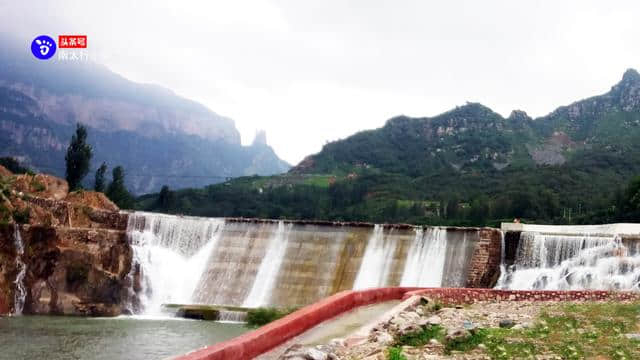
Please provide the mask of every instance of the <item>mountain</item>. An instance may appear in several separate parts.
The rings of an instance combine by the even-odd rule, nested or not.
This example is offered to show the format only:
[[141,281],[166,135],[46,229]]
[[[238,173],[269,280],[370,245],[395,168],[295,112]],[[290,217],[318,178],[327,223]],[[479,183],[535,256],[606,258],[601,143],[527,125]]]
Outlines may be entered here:
[[93,169],[97,168],[103,160],[111,167],[121,165],[126,169],[128,186],[136,193],[145,193],[159,190],[162,185],[178,188],[200,186],[222,181],[226,178],[254,174],[267,175],[286,172],[290,165],[279,159],[263,138],[250,146],[241,146],[239,133],[231,119],[219,115],[200,104],[181,97],[162,87],[132,82],[95,63],[84,61],[57,61],[55,57],[48,61],[37,60],[12,39],[0,37],[0,47],[6,50],[0,53],[0,140],[5,145],[0,151],[0,156],[14,156],[30,167],[64,177],[64,155],[70,138],[78,122],[88,127],[89,141],[94,147]]
[[[422,223],[484,223],[521,217],[541,222],[574,222],[596,213],[611,213],[616,193],[640,172],[640,74],[631,68],[625,72],[621,81],[607,93],[560,107],[548,115],[534,119],[517,109],[506,118],[479,103],[468,103],[434,117],[415,118],[400,116],[388,120],[382,128],[360,132],[345,139],[327,144],[319,153],[309,156],[283,176],[240,178],[222,185],[211,186],[202,191],[186,190],[177,194],[177,199],[194,206],[182,207],[176,202],[173,211],[206,215],[317,218],[337,220],[399,221]],[[151,196],[139,199],[139,206],[149,209],[155,208]],[[233,197],[242,198],[241,204],[230,202]]]

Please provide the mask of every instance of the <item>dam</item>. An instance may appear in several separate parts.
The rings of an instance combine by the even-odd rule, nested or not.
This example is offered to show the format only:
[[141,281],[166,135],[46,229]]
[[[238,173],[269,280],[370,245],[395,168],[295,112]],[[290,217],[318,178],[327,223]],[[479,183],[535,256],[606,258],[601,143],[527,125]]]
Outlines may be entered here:
[[499,247],[500,231],[495,229],[480,228],[430,227],[352,223],[337,223],[184,217],[151,213],[135,212],[128,215],[127,236],[134,250],[135,276],[142,280],[138,294],[145,312],[158,312],[162,304],[175,303],[210,304],[256,307],[264,306],[295,307],[306,305],[343,290],[396,286],[417,287],[448,287],[481,286],[479,272],[487,272],[487,268],[498,268],[497,260],[492,262],[488,252],[491,242]]

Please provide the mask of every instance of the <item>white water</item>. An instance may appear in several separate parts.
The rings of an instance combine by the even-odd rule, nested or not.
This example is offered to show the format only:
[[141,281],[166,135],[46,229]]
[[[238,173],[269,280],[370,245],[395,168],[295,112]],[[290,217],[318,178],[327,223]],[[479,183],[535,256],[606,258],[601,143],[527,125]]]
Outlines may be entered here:
[[265,256],[261,263],[252,286],[251,290],[245,299],[243,305],[245,307],[258,307],[268,304],[272,290],[274,286],[284,257],[288,242],[290,231],[292,227],[292,223],[286,224],[282,221],[279,221],[277,230],[270,240]]
[[23,311],[25,302],[26,290],[24,283],[24,278],[26,274],[26,266],[22,260],[22,256],[24,255],[24,246],[17,223],[14,228],[14,243],[16,251],[16,266],[18,270],[18,273],[14,282],[15,286],[14,299],[14,315],[21,315]]
[[178,303],[185,304],[192,303],[192,296],[205,269],[209,258],[214,250],[224,225],[224,219],[189,218],[146,213],[134,213],[129,216],[128,231],[129,239],[134,251],[134,263],[139,264],[142,272],[142,291],[140,299],[146,315],[161,313],[161,305],[168,303]]
[[523,289],[576,290],[584,289],[623,290],[638,290],[640,282],[640,255],[636,249],[630,249],[626,247],[618,236],[564,235],[550,235],[527,232],[522,232],[519,244],[515,264],[507,270],[504,277],[496,287],[508,289]]
[[425,232],[421,227],[416,230],[416,236],[408,252],[404,270],[400,285],[405,286],[436,287],[441,287],[446,258],[447,234],[446,229],[436,228],[428,228]]
[[383,226],[375,224],[373,232],[368,241],[358,273],[354,282],[353,289],[361,289],[386,286],[392,265],[397,242],[392,239],[385,239]]

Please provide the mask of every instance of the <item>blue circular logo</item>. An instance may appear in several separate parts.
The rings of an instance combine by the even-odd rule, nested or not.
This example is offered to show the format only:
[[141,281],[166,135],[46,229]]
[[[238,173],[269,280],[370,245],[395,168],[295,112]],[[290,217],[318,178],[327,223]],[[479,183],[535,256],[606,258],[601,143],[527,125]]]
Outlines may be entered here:
[[33,40],[31,46],[31,51],[35,57],[42,60],[46,60],[50,58],[55,54],[57,47],[55,41],[50,37],[46,35],[40,35]]

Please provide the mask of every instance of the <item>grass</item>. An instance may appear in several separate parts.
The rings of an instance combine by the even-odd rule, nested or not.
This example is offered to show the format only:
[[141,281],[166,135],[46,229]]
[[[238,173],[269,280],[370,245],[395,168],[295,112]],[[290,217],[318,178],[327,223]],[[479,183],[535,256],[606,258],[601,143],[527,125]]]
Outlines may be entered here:
[[398,337],[395,345],[421,346],[433,338],[443,342],[446,354],[458,353],[466,353],[477,348],[482,343],[486,349],[486,353],[493,359],[529,358],[536,355],[553,354],[565,359],[576,359],[593,358],[598,356],[616,360],[640,358],[640,341],[629,339],[623,334],[632,333],[640,333],[640,303],[611,303],[592,303],[560,305],[551,307],[541,314],[533,327],[526,329],[504,329],[500,328],[478,329],[472,331],[470,336],[448,341],[444,340],[444,329],[437,327],[426,328],[419,332]]
[[402,354],[402,349],[397,347],[392,347],[388,349],[387,355],[387,359],[390,360],[407,360],[406,356]]
[[444,337],[445,333],[445,329],[438,325],[434,325],[432,326],[428,326],[424,328],[420,331],[403,335],[397,338],[396,345],[402,346],[404,345],[415,346],[419,346],[427,344],[431,339],[435,339],[441,342]]

